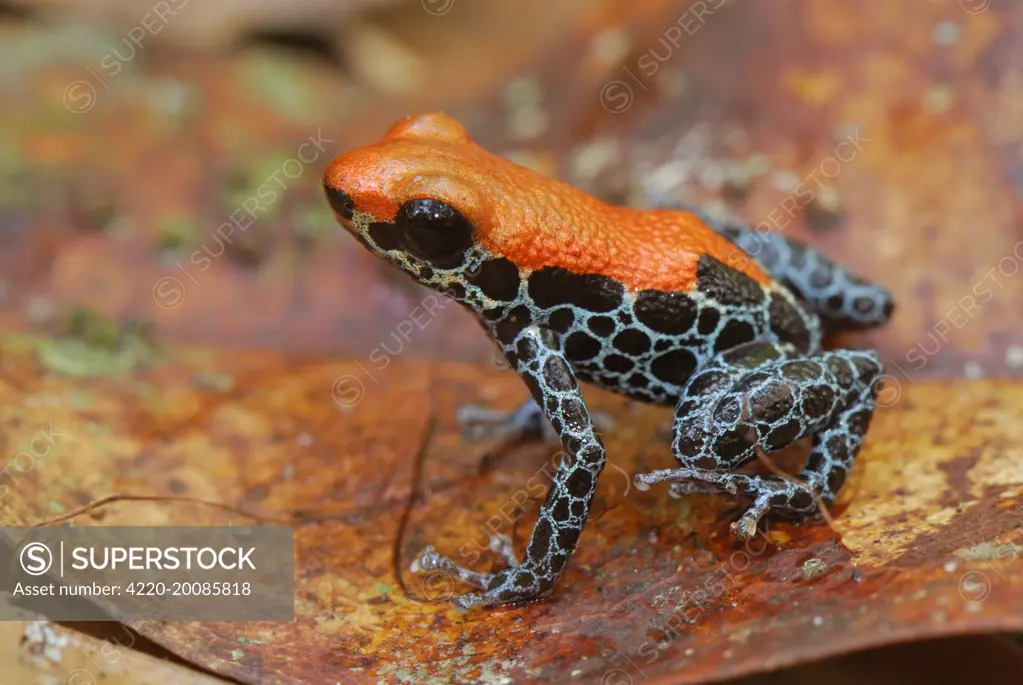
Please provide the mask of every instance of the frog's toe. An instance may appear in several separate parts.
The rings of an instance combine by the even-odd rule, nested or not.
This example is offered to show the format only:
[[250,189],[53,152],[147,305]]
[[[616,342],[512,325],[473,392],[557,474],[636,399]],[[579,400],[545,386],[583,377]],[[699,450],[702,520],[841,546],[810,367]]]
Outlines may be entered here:
[[512,568],[519,566],[520,562],[514,551],[513,542],[509,536],[502,534],[494,534],[490,536],[490,542],[489,546],[490,550],[499,554],[505,561],[508,566]]
[[[447,592],[427,591],[429,599],[446,600],[459,612],[464,612],[475,607],[513,604],[541,598],[553,591],[555,577],[538,569],[522,565],[513,552],[510,538],[498,535],[491,538],[490,549],[500,554],[508,564],[508,568],[492,573],[479,573],[459,566],[430,546],[425,547],[413,563],[411,569],[413,573],[424,576],[424,589],[428,583],[434,590],[442,584]],[[456,580],[476,589],[478,591],[455,595],[454,591]],[[439,582],[436,574],[441,574],[444,583]]]
[[[462,567],[453,562],[450,558],[436,551],[433,547],[429,545],[423,548],[410,567],[410,572],[424,577],[423,585],[431,599],[435,599],[436,591],[432,589],[440,585],[447,585],[449,590],[453,591],[456,580],[481,590],[488,588],[493,578],[492,574],[479,573]],[[447,581],[441,584],[441,580]]]
[[768,499],[764,498],[758,498],[751,507],[742,514],[739,519],[730,525],[730,530],[733,536],[741,542],[748,540],[756,536],[760,521],[770,508]]

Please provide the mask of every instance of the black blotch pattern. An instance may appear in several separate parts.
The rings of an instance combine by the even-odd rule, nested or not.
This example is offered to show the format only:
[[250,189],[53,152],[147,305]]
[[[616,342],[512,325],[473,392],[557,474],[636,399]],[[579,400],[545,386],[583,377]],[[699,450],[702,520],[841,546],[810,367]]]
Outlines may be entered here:
[[574,387],[574,378],[566,363],[562,358],[555,356],[551,356],[545,363],[543,371],[547,384],[565,387]]
[[721,352],[730,349],[751,341],[755,339],[755,330],[748,322],[740,320],[733,319],[726,322],[718,336],[715,342],[715,352]]
[[563,304],[571,304],[592,312],[609,312],[614,310],[621,302],[624,291],[622,284],[615,280],[605,276],[586,274],[576,274],[560,267],[544,267],[532,273],[528,280],[528,294],[539,308],[550,308]]
[[772,332],[782,341],[790,342],[800,350],[807,350],[811,341],[811,334],[803,317],[794,304],[775,293],[771,298],[769,307],[770,325]]
[[599,354],[601,348],[600,341],[585,333],[577,331],[568,336],[565,342],[564,350],[567,358],[572,361],[582,361],[591,360]]
[[834,404],[836,398],[835,393],[828,385],[820,384],[809,388],[805,394],[802,409],[805,414],[816,416],[822,415],[826,409]]
[[694,300],[684,293],[678,292],[665,292],[653,290],[644,290],[637,295],[634,310],[635,314],[639,321],[656,331],[671,335],[677,335],[682,334],[690,330],[696,319],[698,308]]
[[524,305],[518,305],[511,310],[505,318],[498,322],[495,328],[496,333],[501,342],[509,345],[523,329],[531,324],[530,310]]
[[725,305],[748,307],[763,303],[765,296],[764,291],[760,284],[736,269],[727,265],[712,257],[703,254],[698,262],[696,287],[699,291],[707,294],[717,301]]
[[637,329],[626,329],[615,336],[612,342],[616,349],[624,353],[635,356],[639,356],[649,351],[651,344],[651,340],[647,334]]
[[[531,553],[539,558],[543,558],[549,546],[551,537],[554,533],[554,529],[551,525],[550,521],[544,518],[540,518],[535,525],[532,533],[530,549],[535,548],[536,552]],[[518,574],[518,584],[522,587],[527,587],[536,580],[531,573],[524,571]],[[531,554],[528,550],[526,554]]]
[[583,469],[575,469],[568,477],[565,481],[565,487],[568,493],[576,497],[580,497],[591,491],[593,484],[593,475],[590,471]]
[[698,320],[698,333],[702,335],[709,335],[715,331],[719,323],[721,316],[720,312],[716,307],[710,306],[706,306],[701,309]]
[[652,372],[664,382],[679,385],[683,385],[695,369],[697,361],[692,352],[684,349],[677,349],[666,353],[654,359],[651,365]]
[[570,329],[574,322],[575,316],[572,310],[566,307],[558,309],[551,313],[548,320],[550,326],[556,331],[560,333],[565,333]]
[[480,288],[487,297],[500,301],[511,301],[517,297],[520,283],[519,268],[506,257],[484,261],[478,270],[467,277],[468,282]]
[[562,398],[560,405],[561,412],[563,420],[576,426],[580,426],[584,424],[584,410],[579,401],[573,398]]
[[616,327],[615,321],[611,318],[606,316],[594,316],[589,319],[588,324],[589,329],[595,334],[602,337],[606,337],[612,334]]
[[551,515],[554,520],[559,523],[564,523],[570,518],[570,505],[568,499],[559,499],[552,510]]
[[649,386],[650,380],[645,374],[639,373],[633,373],[627,380],[628,385],[634,388],[643,389],[647,388]]
[[766,431],[767,435],[765,441],[769,451],[775,451],[793,443],[797,437],[801,429],[801,422],[797,419],[792,419],[772,429],[768,426]]
[[368,233],[370,237],[379,249],[386,251],[396,249],[401,249],[403,246],[400,232],[394,223],[380,222],[373,222],[368,228]]
[[790,507],[797,510],[809,508],[814,502],[812,495],[808,492],[804,491],[799,491],[790,498]]
[[633,361],[627,357],[616,354],[610,354],[604,360],[604,366],[610,371],[618,373],[624,373],[632,370],[635,365]]
[[[838,380],[838,384],[842,386],[847,386],[853,384],[853,375],[848,365],[841,358],[830,358],[827,363],[829,369]],[[811,374],[816,375],[820,375],[819,365],[813,364],[814,368]]]

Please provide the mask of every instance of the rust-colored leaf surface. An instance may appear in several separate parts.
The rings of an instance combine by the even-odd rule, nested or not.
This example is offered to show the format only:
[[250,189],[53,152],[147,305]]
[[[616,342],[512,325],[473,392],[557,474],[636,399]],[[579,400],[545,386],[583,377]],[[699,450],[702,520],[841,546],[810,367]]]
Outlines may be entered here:
[[[298,532],[295,624],[140,624],[138,630],[189,663],[251,683],[506,682],[696,683],[788,665],[874,645],[962,633],[1023,629],[1020,492],[1023,487],[1023,406],[1021,329],[1023,160],[1023,5],[1014,2],[674,1],[457,2],[359,1],[308,21],[339,53],[332,59],[241,40],[273,23],[273,10],[208,20],[198,5],[110,73],[111,49],[126,55],[125,30],[141,19],[122,2],[107,3],[122,25],[92,29],[0,15],[5,61],[0,99],[0,459],[0,524],[40,523],[115,494],[177,499],[112,502],[70,519],[77,525],[291,522]],[[515,532],[520,551],[550,477],[553,448],[535,444],[511,450],[481,474],[481,458],[494,445],[464,441],[452,416],[465,401],[510,408],[526,396],[520,380],[490,363],[493,347],[466,313],[445,305],[421,329],[408,326],[426,293],[367,254],[335,227],[320,193],[319,174],[333,154],[377,138],[398,116],[441,108],[459,117],[485,146],[614,201],[640,206],[682,201],[804,239],[893,291],[899,307],[890,326],[840,342],[879,347],[890,374],[863,453],[834,513],[837,533],[823,523],[775,524],[746,548],[727,537],[734,504],[713,498],[670,499],[662,488],[642,494],[628,489],[632,473],[670,465],[667,413],[587,390],[591,406],[602,413],[611,463],[601,481],[597,510],[554,597],[537,604],[461,616],[441,601],[457,589],[446,576],[416,578],[405,569],[425,543],[481,570],[498,562],[484,549],[488,531]],[[132,652],[126,669],[106,668],[109,682],[188,682],[181,666],[156,669]],[[92,668],[100,645],[83,639],[62,668]],[[172,52],[186,38],[218,53]],[[186,352],[167,347],[172,339],[214,347]]]
[[[539,444],[515,450],[480,476],[479,459],[487,445],[463,441],[452,418],[456,405],[469,401],[508,408],[524,397],[523,385],[508,371],[450,364],[425,364],[396,358],[384,370],[360,361],[300,360],[266,354],[174,353],[128,375],[80,378],[49,371],[36,360],[45,341],[8,341],[0,393],[0,427],[4,454],[13,455],[33,443],[39,452],[12,469],[0,505],[0,524],[33,524],[113,494],[184,496],[230,505],[264,519],[291,521],[297,528],[296,622],[290,623],[136,625],[137,630],[187,660],[245,682],[537,682],[578,678],[580,682],[702,682],[889,642],[960,633],[1023,628],[1023,565],[1017,560],[1023,476],[1023,388],[1007,382],[927,382],[882,392],[882,405],[848,489],[833,513],[841,538],[824,523],[770,524],[765,535],[743,548],[728,541],[730,503],[705,496],[673,501],[663,489],[642,493],[628,489],[632,472],[670,465],[663,410],[634,407],[615,397],[589,392],[592,408],[602,413],[611,463],[601,479],[597,510],[554,597],[527,606],[459,616],[443,602],[421,602],[405,593],[442,600],[457,588],[443,575],[419,579],[405,571],[416,551],[428,542],[483,569],[497,561],[484,548],[487,530],[516,531],[520,549],[549,478],[552,448]],[[251,524],[245,515],[197,503],[130,501],[107,504],[73,519],[77,525]],[[421,486],[398,550],[398,579],[393,552],[424,440],[433,421],[438,426],[423,453]]]

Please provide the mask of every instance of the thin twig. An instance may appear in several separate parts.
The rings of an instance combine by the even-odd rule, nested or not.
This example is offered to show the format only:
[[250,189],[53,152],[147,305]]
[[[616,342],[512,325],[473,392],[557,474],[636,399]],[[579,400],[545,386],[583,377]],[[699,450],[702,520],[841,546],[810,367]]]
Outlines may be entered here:
[[36,527],[46,526],[65,521],[83,514],[92,514],[93,510],[101,506],[120,501],[183,502],[199,504],[231,512],[265,523],[293,526],[295,521],[270,518],[255,514],[227,504],[193,497],[168,495],[147,495],[115,494],[106,496],[66,513],[32,524]]
[[[842,538],[842,533],[824,501],[812,487],[807,487],[817,506],[823,519],[838,537],[840,542]],[[808,486],[805,482],[781,470],[767,454],[763,450],[758,448],[757,451],[759,459],[775,475],[789,482],[803,486]]]
[[[392,548],[392,560],[393,572],[399,586],[406,597],[411,600],[434,603],[438,601],[427,597],[423,597],[410,592],[403,576],[401,554],[404,536],[416,500],[419,496],[425,457],[437,427],[437,422],[431,405],[427,419],[427,424],[413,460],[412,473],[409,496],[400,517]],[[427,397],[432,398],[433,394],[428,392]]]

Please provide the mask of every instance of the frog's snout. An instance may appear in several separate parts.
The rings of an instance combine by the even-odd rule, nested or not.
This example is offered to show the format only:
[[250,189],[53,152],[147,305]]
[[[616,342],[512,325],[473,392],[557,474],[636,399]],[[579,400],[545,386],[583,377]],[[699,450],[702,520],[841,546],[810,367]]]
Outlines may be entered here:
[[353,219],[355,207],[354,202],[349,194],[343,190],[335,187],[328,182],[324,181],[324,188],[327,199],[334,212],[340,217],[349,222]]

